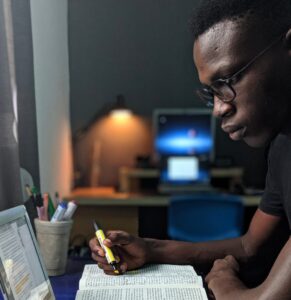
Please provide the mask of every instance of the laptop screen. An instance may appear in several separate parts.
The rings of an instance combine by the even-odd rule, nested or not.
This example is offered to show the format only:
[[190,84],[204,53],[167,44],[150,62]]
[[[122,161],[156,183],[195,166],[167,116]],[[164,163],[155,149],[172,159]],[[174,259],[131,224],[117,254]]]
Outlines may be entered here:
[[202,161],[199,157],[195,156],[163,156],[160,161],[160,183],[167,183],[173,185],[182,186],[188,184],[209,184],[210,180],[210,174],[209,161]]
[[1,289],[5,299],[19,300],[32,299],[39,300],[44,299],[46,300],[55,299],[39,250],[26,210],[24,206],[20,206],[0,212],[0,275]]

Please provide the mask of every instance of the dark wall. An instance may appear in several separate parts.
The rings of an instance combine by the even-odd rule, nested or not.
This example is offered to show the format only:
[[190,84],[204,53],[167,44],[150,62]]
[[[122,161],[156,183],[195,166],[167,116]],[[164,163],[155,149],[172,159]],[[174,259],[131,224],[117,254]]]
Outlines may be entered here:
[[[120,93],[124,94],[128,104],[134,112],[146,117],[150,117],[154,108],[181,107],[194,107],[201,106],[194,93],[198,80],[192,58],[192,38],[188,28],[188,20],[192,10],[197,2],[192,0],[169,0],[165,1],[157,0],[140,1],[132,0],[69,0],[69,38],[71,105],[71,119],[73,132],[85,125],[92,116],[105,105],[115,100],[115,96]],[[262,184],[264,180],[264,162],[262,150],[252,150],[241,144],[230,141],[226,135],[219,129],[217,133],[217,155],[221,156],[230,155],[233,159],[234,163],[246,166],[248,184]]]
[[93,113],[105,103],[114,101],[117,94],[121,93],[125,95],[128,105],[138,114],[150,116],[154,107],[190,107],[196,104],[195,97],[193,92],[197,81],[192,58],[192,39],[188,27],[188,20],[195,1],[191,0],[170,0],[166,1],[156,0],[141,1],[131,0],[118,1],[114,0],[70,0],[69,5],[69,34],[71,85],[71,106],[72,128],[74,130],[83,125]]

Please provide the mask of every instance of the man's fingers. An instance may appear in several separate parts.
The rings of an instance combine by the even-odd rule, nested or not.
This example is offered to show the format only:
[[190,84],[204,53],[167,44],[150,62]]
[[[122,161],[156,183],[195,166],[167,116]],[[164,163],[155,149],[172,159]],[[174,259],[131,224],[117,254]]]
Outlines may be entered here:
[[226,269],[231,269],[236,272],[240,271],[239,270],[239,265],[235,258],[233,256],[229,255],[222,259],[219,259],[215,260],[214,264],[212,269],[216,271]]
[[233,256],[229,255],[228,255],[222,259],[218,259],[214,261],[212,269],[210,271],[205,278],[205,282],[207,283],[209,288],[211,289],[211,286],[215,283],[213,283],[217,278],[221,278],[230,275],[234,276],[233,275],[238,272],[239,272],[239,265],[237,261]]
[[[99,268],[103,270],[107,274],[116,275],[116,273],[114,273],[114,269],[112,267],[108,262],[105,256],[104,255],[102,256],[99,255],[99,251],[97,251],[97,253],[92,251],[91,255],[93,260],[95,260],[96,261]],[[121,259],[116,250],[114,248],[114,255],[117,263],[118,265],[119,263],[118,268],[121,274],[126,272],[128,267],[127,264],[127,263],[121,261]]]
[[100,269],[103,269],[103,264],[98,262],[97,265]]
[[[113,267],[109,264],[107,262],[103,262],[99,261],[97,264],[99,268],[103,270],[106,274],[117,275],[114,271]],[[125,273],[127,269],[127,265],[126,263],[122,263],[118,268],[118,269],[120,272],[121,273]]]
[[93,238],[89,241],[89,246],[91,250],[91,251],[98,252],[99,249],[100,251],[100,247],[101,248],[99,243],[95,237]]
[[111,266],[107,264],[97,263],[99,264],[97,264],[99,268],[103,270],[104,272],[105,273],[109,275],[119,275],[117,274],[116,274]]
[[132,240],[132,236],[127,233],[128,232],[120,231],[108,231],[107,233],[107,237],[104,241],[104,245],[111,247],[114,245],[125,245],[129,244]]
[[92,253],[98,254],[99,256],[103,257],[105,256],[105,252],[101,246],[95,246],[94,249],[91,249]]
[[227,263],[231,265],[236,271],[239,271],[239,265],[236,259],[231,255],[227,255],[224,259]]
[[120,266],[119,268],[121,272],[121,273],[125,273],[127,270],[128,266],[126,262],[123,262]]
[[100,245],[96,238],[92,238],[89,242],[89,245],[92,252],[97,253],[101,256],[105,256],[104,250],[103,249]]
[[209,284],[210,278],[210,273],[208,273],[205,277],[204,279],[207,284]]
[[[123,261],[121,256],[119,255],[118,246],[121,245],[126,245],[131,243],[133,238],[131,235],[123,231],[109,231],[106,236],[107,236],[103,243],[103,244],[111,249],[118,265],[118,269],[120,273],[124,273],[127,271],[128,267],[127,263]],[[111,265],[107,261],[105,257],[105,252],[99,244],[96,238],[91,239],[89,244],[92,252],[92,258],[97,262],[99,267],[104,271],[104,273],[112,275],[116,275]]]
[[100,255],[93,252],[91,254],[92,259],[96,261],[97,262],[103,263],[107,263],[107,261],[105,257],[104,256],[100,256]]

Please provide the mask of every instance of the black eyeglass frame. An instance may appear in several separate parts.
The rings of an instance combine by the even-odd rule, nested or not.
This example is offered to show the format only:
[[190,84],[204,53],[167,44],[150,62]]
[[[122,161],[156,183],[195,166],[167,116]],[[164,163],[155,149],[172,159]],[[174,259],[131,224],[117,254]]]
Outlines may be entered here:
[[[233,101],[237,95],[235,90],[232,86],[232,81],[239,75],[240,75],[250,67],[257,59],[261,57],[276,44],[280,41],[285,34],[286,33],[282,34],[274,40],[265,48],[261,51],[254,57],[244,66],[237,71],[232,75],[226,78],[220,78],[215,80],[212,84],[208,86],[204,86],[201,88],[196,90],[196,92],[200,98],[206,105],[208,107],[214,107],[214,97],[217,96],[222,102],[229,103]],[[215,89],[214,85],[218,85],[221,87],[228,88],[229,96],[231,97],[225,97],[226,95],[218,89]]]

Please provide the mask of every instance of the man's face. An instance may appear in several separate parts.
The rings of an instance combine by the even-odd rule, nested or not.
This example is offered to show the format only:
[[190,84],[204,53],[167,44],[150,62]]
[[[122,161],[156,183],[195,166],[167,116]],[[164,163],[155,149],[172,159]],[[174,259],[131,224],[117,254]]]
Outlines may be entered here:
[[[235,99],[230,103],[226,103],[215,97],[213,114],[217,117],[221,118],[221,126],[224,131],[228,133],[231,139],[236,140],[244,140],[249,146],[258,147],[266,145],[281,127],[286,114],[286,95],[284,95],[282,86],[284,80],[281,66],[284,61],[282,42],[280,41],[256,61],[231,84],[236,93]],[[263,49],[272,42],[258,33],[245,29],[242,25],[232,21],[223,21],[201,35],[195,43],[193,52],[195,64],[197,68],[200,81],[206,85],[210,85],[215,79],[227,77],[233,74],[245,65]]]

